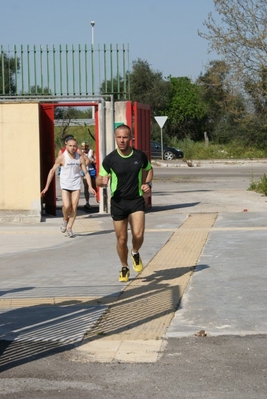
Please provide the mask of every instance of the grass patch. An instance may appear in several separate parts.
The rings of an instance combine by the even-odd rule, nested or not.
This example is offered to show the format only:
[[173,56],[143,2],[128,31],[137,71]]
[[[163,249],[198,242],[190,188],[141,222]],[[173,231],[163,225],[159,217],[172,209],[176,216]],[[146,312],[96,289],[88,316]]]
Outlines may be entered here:
[[259,148],[249,147],[245,146],[240,143],[234,142],[222,145],[223,144],[215,144],[210,142],[207,146],[205,142],[195,142],[189,139],[178,141],[175,139],[173,139],[167,144],[176,148],[180,148],[184,153],[184,158],[188,160],[226,159],[259,159],[267,157],[267,150],[257,149]]
[[265,173],[259,180],[255,181],[253,180],[250,185],[248,189],[248,190],[257,192],[258,193],[262,194],[265,196],[267,196],[267,177]]
[[[88,126],[69,126],[65,134],[65,136],[69,134],[74,136],[77,141],[78,145],[80,146],[83,141],[87,141],[89,145],[89,147],[95,150],[95,143],[94,139],[90,136],[88,129]],[[55,126],[55,153],[57,154],[60,148],[64,147],[64,143],[61,139],[61,127]],[[95,126],[90,126],[90,131],[93,137],[95,137]]]

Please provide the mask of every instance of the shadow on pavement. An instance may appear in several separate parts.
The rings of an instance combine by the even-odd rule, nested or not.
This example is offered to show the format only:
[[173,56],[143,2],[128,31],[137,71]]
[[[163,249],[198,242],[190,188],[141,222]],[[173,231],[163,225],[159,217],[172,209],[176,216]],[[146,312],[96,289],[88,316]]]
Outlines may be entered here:
[[[101,297],[96,300],[87,302],[75,301],[70,302],[65,300],[55,305],[44,304],[37,306],[31,306],[23,308],[16,308],[0,314],[0,324],[1,328],[0,341],[0,372],[53,354],[63,352],[92,340],[100,339],[104,336],[112,336],[123,332],[127,332],[136,327],[144,325],[152,319],[156,320],[164,315],[173,313],[177,309],[180,296],[179,286],[173,286],[167,282],[191,271],[193,267],[182,267],[175,269],[166,269],[146,277],[141,274],[127,286],[127,290],[117,293],[120,297],[112,303],[112,297]],[[141,280],[142,284],[134,285]]]
[[0,291],[0,296],[7,295],[5,294],[12,293],[16,293],[18,292],[27,291],[35,288],[33,287],[22,287],[24,288],[19,288],[9,289],[11,290]]
[[183,208],[196,206],[201,202],[196,202],[192,203],[178,204],[168,205],[152,206],[154,207],[150,210],[149,211],[150,213],[159,212],[168,211],[170,210]]

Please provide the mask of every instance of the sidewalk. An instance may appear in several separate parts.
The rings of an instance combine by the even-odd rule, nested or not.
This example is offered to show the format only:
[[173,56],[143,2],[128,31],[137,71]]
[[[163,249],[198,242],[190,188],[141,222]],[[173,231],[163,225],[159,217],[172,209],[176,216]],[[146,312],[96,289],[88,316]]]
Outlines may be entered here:
[[[145,269],[138,277],[131,268],[131,281],[127,284],[117,282],[120,267],[115,249],[115,237],[110,215],[88,214],[80,211],[74,227],[76,239],[69,239],[59,232],[61,213],[56,218],[48,217],[44,223],[33,225],[0,225],[0,270],[3,277],[0,282],[1,297],[0,302],[1,340],[55,343],[59,345],[75,345],[74,356],[80,356],[86,361],[154,362],[159,358],[167,338],[194,335],[203,330],[210,336],[224,334],[253,334],[266,333],[267,325],[265,316],[267,303],[266,295],[267,271],[265,266],[266,254],[267,211],[224,213],[211,212],[195,213],[193,207],[189,213],[180,213],[179,207],[164,207],[164,197],[161,206],[147,213],[145,241],[141,253]],[[1,358],[2,365],[11,357],[8,351]],[[177,307],[183,297],[179,311]]]
[[[0,281],[1,298],[0,303],[2,325],[1,332],[1,339],[8,340],[42,341],[48,339],[48,329],[50,341],[56,341],[61,344],[80,344],[84,336],[113,303],[116,303],[123,290],[138,280],[143,287],[141,276],[135,281],[136,274],[131,270],[131,281],[129,285],[118,281],[120,267],[115,249],[115,238],[112,222],[110,215],[84,214],[78,216],[74,229],[76,239],[68,239],[59,230],[61,218],[48,218],[45,223],[39,225],[17,226],[0,226],[0,232],[2,244],[0,258],[1,268],[5,278]],[[146,238],[142,251],[142,258],[145,265],[157,254],[177,228],[185,220],[185,215],[178,215],[174,220],[170,214],[167,218],[159,212],[147,214]],[[112,335],[118,334],[121,330],[111,327]],[[159,347],[159,340],[153,352],[155,358]],[[149,294],[151,289],[147,288],[145,296]],[[145,325],[140,322],[140,328]],[[125,329],[129,327],[126,322]],[[137,302],[133,297],[132,301]]]

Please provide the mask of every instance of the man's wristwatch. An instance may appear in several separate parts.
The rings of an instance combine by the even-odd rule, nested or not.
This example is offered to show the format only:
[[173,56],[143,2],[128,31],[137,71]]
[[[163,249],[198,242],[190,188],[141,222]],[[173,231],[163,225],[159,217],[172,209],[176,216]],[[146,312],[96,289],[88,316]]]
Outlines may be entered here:
[[145,184],[147,184],[150,188],[151,190],[152,186],[152,182],[145,182]]

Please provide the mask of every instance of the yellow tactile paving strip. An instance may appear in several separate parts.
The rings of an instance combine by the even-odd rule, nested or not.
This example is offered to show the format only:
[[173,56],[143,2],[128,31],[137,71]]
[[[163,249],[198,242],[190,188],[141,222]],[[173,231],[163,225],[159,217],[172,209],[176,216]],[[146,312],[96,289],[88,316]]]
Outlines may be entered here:
[[166,244],[144,269],[142,273],[127,286],[115,303],[111,304],[108,312],[104,315],[95,328],[90,332],[86,338],[92,338],[97,335],[102,340],[116,341],[131,340],[157,340],[163,337],[172,319],[199,258],[208,237],[209,232],[217,217],[217,212],[208,214],[191,214],[182,225],[174,233]]
[[26,307],[46,305],[47,306],[60,306],[81,305],[88,305],[92,306],[101,304],[105,304],[110,305],[116,298],[112,297],[108,298],[108,297],[103,298],[93,297],[80,297],[74,296],[76,297],[59,297],[37,298],[22,298],[16,299],[12,298],[4,299],[0,299],[0,308],[11,308]]
[[87,216],[77,216],[73,229],[74,233],[78,234],[79,233],[83,233],[96,232],[101,230],[99,223],[92,218],[91,218]]

